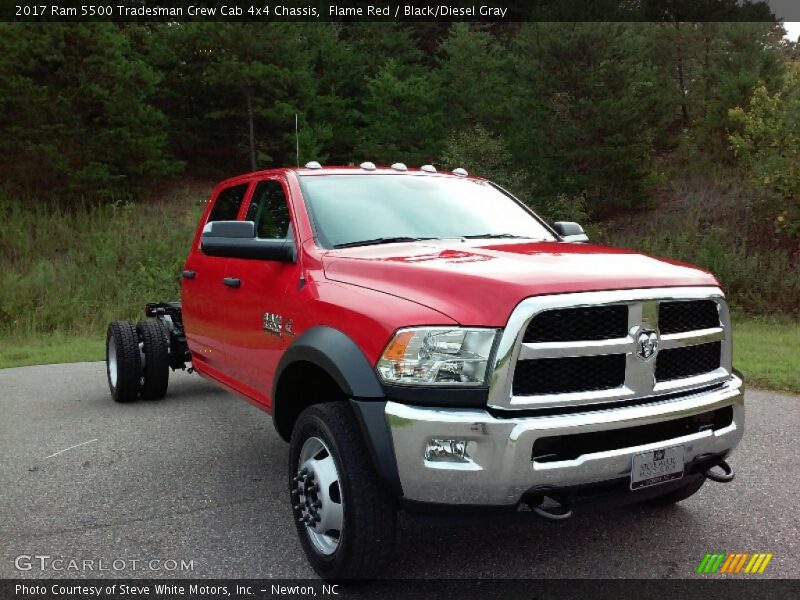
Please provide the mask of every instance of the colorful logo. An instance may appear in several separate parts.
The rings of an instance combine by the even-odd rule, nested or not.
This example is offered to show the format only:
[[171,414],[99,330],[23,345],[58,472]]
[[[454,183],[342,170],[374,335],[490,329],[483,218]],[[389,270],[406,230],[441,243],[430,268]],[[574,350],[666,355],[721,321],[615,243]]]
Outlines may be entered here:
[[762,574],[773,557],[773,553],[706,553],[696,572],[702,574],[736,574],[740,573],[749,574]]

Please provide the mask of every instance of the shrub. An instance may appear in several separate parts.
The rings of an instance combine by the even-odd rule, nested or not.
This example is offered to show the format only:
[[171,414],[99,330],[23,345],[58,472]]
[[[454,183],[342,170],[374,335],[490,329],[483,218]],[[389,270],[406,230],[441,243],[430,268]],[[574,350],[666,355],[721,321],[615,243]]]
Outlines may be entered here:
[[146,301],[176,299],[179,294],[179,272],[199,217],[200,205],[145,204],[97,205],[83,203],[71,209],[53,204],[18,200],[0,203],[0,216],[4,224],[0,234],[0,333],[22,335],[56,331],[100,332],[109,320],[123,318],[140,318]]

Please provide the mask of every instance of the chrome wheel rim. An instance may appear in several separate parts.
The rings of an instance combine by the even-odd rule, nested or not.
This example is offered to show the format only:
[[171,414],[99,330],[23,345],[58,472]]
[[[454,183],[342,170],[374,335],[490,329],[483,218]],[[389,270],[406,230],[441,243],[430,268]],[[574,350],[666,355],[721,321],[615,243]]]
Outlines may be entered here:
[[324,441],[317,437],[311,437],[305,441],[300,453],[297,472],[293,480],[292,496],[294,504],[295,514],[304,526],[309,539],[316,551],[323,555],[329,556],[336,552],[340,543],[343,525],[343,503],[339,473],[332,454]]
[[107,357],[107,363],[108,375],[110,383],[113,388],[116,388],[117,382],[117,364],[116,349],[113,336],[110,336],[108,340]]

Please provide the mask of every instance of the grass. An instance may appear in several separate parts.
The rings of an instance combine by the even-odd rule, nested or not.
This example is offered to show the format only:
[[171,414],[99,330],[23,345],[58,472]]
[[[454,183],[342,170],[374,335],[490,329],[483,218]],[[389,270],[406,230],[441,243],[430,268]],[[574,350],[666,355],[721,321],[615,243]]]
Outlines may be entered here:
[[796,351],[800,346],[800,322],[794,321],[783,322],[776,320],[747,320],[734,323],[734,364],[745,375],[745,381],[748,386],[764,388],[795,393],[800,393],[800,356]]
[[176,299],[179,288],[179,274],[208,191],[207,187],[203,189],[185,189],[171,195],[168,200],[94,206],[88,204],[66,207],[31,199],[0,200],[0,291],[0,337],[16,339],[45,339],[52,331],[93,336],[104,330],[109,320],[123,318],[140,318],[145,301]]
[[[763,388],[800,394],[800,355],[791,350],[800,347],[800,322],[769,320],[737,320],[734,325],[734,361],[736,368],[743,372],[747,386]],[[0,368],[40,364],[104,360],[104,336],[102,332],[92,336],[82,335],[72,336],[63,334],[41,335],[25,339],[0,338]]]
[[91,361],[104,360],[104,344],[105,340],[102,334],[96,336],[78,335],[69,335],[61,333],[47,335],[38,335],[34,337],[24,339],[0,338],[0,368],[6,368],[33,365]]
[[720,281],[728,302],[733,309],[755,318],[761,315],[782,315],[800,318],[800,246],[797,239],[777,236],[765,214],[765,209],[751,199],[753,191],[729,172],[727,180],[721,182],[709,177],[699,178],[677,176],[669,182],[668,189],[660,190],[652,209],[639,208],[590,225],[590,239],[598,243],[633,249],[650,255],[675,259],[707,269]]

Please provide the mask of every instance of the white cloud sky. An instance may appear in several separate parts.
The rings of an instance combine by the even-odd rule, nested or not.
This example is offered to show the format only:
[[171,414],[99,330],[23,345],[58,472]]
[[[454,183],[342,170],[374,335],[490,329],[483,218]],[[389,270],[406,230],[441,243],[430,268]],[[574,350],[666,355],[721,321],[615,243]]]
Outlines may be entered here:
[[800,3],[796,0],[766,0],[771,9],[777,18],[784,21],[783,25],[787,32],[786,37],[793,41],[797,41],[800,34]]
[[800,22],[784,22],[783,25],[787,32],[786,38],[796,42],[800,36]]

